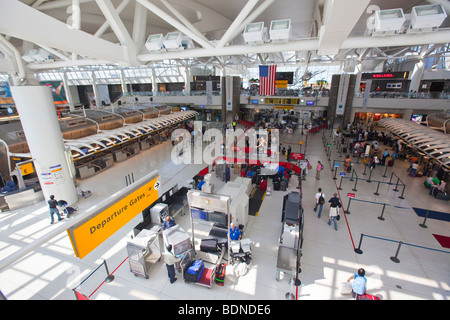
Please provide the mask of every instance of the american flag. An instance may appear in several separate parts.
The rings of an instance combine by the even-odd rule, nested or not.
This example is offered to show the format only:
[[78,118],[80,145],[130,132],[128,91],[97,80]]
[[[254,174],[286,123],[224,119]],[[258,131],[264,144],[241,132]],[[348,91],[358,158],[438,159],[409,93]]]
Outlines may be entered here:
[[274,95],[275,93],[276,68],[278,66],[274,65],[260,65],[259,68],[259,95]]

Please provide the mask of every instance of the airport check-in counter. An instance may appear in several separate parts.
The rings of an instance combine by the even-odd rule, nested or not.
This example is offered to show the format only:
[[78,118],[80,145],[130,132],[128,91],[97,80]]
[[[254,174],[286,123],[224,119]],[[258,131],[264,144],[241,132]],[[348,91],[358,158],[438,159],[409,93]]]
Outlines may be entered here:
[[76,177],[79,179],[85,179],[89,177],[93,176],[109,168],[114,165],[114,161],[113,154],[109,153],[99,158],[95,159],[83,164],[77,163],[76,170]]
[[158,204],[164,203],[168,205],[169,217],[175,218],[178,214],[185,215],[188,206],[187,195],[188,190],[185,186],[178,190],[178,185],[176,185],[170,189],[163,194],[151,205],[142,212],[143,217],[143,221],[134,227],[134,234],[137,235],[142,229],[147,229],[155,224],[162,223],[159,221],[152,221],[150,212],[151,208]]
[[113,152],[114,159],[116,162],[120,162],[128,159],[134,156],[140,152],[139,144],[137,142],[131,145],[127,146],[126,146],[119,150]]

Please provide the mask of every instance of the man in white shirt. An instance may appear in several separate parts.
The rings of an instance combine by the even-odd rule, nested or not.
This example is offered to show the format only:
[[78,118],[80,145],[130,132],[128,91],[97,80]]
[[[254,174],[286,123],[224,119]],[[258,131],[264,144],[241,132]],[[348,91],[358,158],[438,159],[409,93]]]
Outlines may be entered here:
[[[318,205],[319,207],[318,219],[319,218],[320,218],[323,206],[323,205],[325,202],[325,194],[323,193],[321,188],[319,188],[318,191],[315,196],[315,203],[314,212],[318,211],[317,210]],[[322,196],[323,200],[323,203],[319,203],[321,202],[319,201]]]
[[162,253],[162,254],[168,273],[169,278],[171,284],[175,282],[177,279],[175,276],[175,269],[174,264],[179,261],[180,261],[182,257],[181,256],[177,256],[173,253],[172,252],[172,245],[169,244],[166,248],[168,250]]

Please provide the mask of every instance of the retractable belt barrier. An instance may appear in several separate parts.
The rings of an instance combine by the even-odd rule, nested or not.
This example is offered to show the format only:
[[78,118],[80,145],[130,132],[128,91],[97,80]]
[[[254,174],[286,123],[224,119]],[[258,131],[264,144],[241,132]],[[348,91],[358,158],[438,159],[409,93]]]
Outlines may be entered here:
[[408,245],[409,246],[438,252],[450,254],[450,252],[448,251],[441,250],[417,245],[411,244],[401,241],[394,240],[363,234],[361,234],[360,240],[358,248],[354,249],[355,253],[361,254],[364,252],[361,250],[361,246],[363,238],[364,237],[372,238],[385,241],[394,242],[399,244],[396,251],[395,255],[390,257],[390,260],[396,263],[398,263],[401,261],[398,259],[398,255],[402,244]]

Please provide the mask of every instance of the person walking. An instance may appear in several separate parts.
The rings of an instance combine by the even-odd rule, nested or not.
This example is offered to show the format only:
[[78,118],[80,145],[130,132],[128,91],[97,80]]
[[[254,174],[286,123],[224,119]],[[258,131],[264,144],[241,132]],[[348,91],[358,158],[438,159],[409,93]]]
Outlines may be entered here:
[[339,198],[337,197],[337,193],[334,193],[333,197],[328,201],[330,204],[329,219],[327,224],[331,226],[331,222],[333,219],[335,231],[336,229],[337,231],[337,219],[339,215],[339,208],[341,208],[341,204]]
[[60,216],[58,208],[57,209],[58,203],[56,199],[55,201],[55,197],[54,195],[50,195],[50,200],[48,200],[48,202],[50,213],[51,221],[50,225],[54,223],[54,215],[55,213],[59,221],[65,219]]
[[166,246],[166,251],[162,253],[166,267],[168,272],[168,276],[171,284],[173,284],[177,279],[176,277],[174,264],[182,259],[182,256],[176,256],[172,251],[172,244],[171,246],[170,244]]
[[325,196],[323,193],[321,188],[318,188],[318,192],[315,195],[315,203],[314,212],[316,212],[318,207],[319,207],[318,219],[319,218],[320,218],[323,206],[323,205],[325,202]]
[[320,161],[317,161],[316,172],[316,179],[319,180],[320,180],[320,171],[322,171],[324,167],[323,166]]
[[365,271],[363,268],[359,268],[356,273],[351,276],[347,281],[348,282],[352,281],[353,279],[352,288],[352,297],[356,299],[360,296],[365,294],[366,292],[367,284],[367,280],[365,277]]

